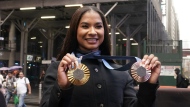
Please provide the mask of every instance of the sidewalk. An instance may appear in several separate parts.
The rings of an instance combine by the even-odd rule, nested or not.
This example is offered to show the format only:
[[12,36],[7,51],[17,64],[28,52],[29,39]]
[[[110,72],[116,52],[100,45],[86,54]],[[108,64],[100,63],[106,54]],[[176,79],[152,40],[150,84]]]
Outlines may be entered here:
[[[25,99],[25,103],[27,107],[39,107],[39,101],[40,103],[39,94],[39,88],[37,87],[34,88],[36,89],[32,89],[32,94],[30,95],[26,95]],[[11,99],[7,107],[15,107],[15,106],[12,99]]]

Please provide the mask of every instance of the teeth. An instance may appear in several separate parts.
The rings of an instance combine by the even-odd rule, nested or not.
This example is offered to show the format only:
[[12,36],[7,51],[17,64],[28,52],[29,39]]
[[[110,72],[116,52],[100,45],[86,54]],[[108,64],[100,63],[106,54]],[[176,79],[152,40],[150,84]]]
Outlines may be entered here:
[[92,37],[91,39],[87,39],[87,41],[93,41],[93,42],[97,40],[98,39],[94,39]]
[[88,38],[90,39],[86,39],[89,40],[97,40],[94,38]]

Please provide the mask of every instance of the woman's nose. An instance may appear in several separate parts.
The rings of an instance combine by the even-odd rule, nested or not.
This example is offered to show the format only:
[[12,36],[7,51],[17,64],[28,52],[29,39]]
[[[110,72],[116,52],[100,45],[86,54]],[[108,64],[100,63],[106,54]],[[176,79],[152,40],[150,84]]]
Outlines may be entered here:
[[96,31],[97,30],[93,27],[90,27],[89,32],[89,34],[97,34]]

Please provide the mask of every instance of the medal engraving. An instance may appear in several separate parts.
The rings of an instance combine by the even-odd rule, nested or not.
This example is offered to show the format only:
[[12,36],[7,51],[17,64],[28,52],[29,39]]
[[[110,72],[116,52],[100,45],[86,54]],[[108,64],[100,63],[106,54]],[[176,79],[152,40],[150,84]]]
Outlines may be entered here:
[[145,69],[144,67],[140,65],[140,62],[138,62],[134,63],[131,67],[131,76],[138,82],[145,82],[149,79],[151,74],[150,73],[147,69],[146,71],[146,67]]
[[77,68],[73,73],[73,77],[78,80],[81,80],[84,76],[84,72],[80,69]]
[[141,67],[137,68],[136,73],[137,71],[137,75],[139,75],[141,77],[146,76],[146,69],[144,67],[140,66]]

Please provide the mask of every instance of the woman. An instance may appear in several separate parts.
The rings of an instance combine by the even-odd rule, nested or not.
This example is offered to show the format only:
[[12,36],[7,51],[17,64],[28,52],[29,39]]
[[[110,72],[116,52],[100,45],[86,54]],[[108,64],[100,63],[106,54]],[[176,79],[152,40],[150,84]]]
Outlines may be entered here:
[[[108,31],[107,23],[105,18],[101,11],[95,7],[91,6],[89,7],[83,7],[79,9],[74,13],[70,23],[70,28],[67,33],[62,49],[60,53],[57,58],[58,62],[52,63],[47,70],[44,82],[44,86],[43,95],[40,106],[43,107],[98,107],[96,106],[105,107],[151,107],[155,99],[157,87],[159,86],[157,82],[160,72],[160,67],[161,65],[157,58],[152,53],[150,56],[146,55],[142,58],[142,63],[146,64],[146,68],[151,70],[152,74],[148,81],[140,84],[138,94],[133,86],[133,80],[127,71],[125,72],[121,72],[113,70],[108,69],[103,65],[102,61],[95,59],[83,59],[81,62],[89,68],[90,72],[90,77],[88,81],[83,85],[78,86],[74,85],[68,80],[67,75],[68,70],[77,60],[76,56],[79,57],[88,54],[88,53],[101,51],[100,55],[105,55],[110,56],[110,50],[111,52],[110,43],[110,37]],[[111,64],[115,62],[112,61],[107,61]],[[70,53],[75,53],[75,56],[73,55]]]

